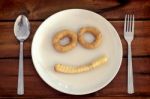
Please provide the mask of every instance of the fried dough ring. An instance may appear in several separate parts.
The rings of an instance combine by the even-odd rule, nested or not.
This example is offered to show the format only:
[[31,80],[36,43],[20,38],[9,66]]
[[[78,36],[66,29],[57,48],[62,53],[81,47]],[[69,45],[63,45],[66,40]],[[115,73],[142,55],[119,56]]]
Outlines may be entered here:
[[[94,27],[84,27],[82,28],[81,28],[78,34],[78,40],[81,45],[86,48],[91,49],[95,48],[99,46],[102,40],[102,36],[100,31]],[[94,41],[90,42],[85,41],[84,36],[85,33],[91,33],[94,37],[95,38]]]
[[[74,32],[69,30],[63,30],[59,32],[53,37],[53,38],[52,42],[55,49],[60,52],[66,52],[76,47],[77,45],[77,33]],[[69,38],[69,43],[65,45],[61,45],[60,43],[60,39],[61,40],[64,38],[67,37]]]
[[95,68],[100,66],[108,61],[108,59],[106,55],[104,55],[100,57],[88,64],[83,65],[79,66],[71,66],[60,64],[56,64],[54,67],[55,71],[57,72],[70,74],[79,73],[86,72],[91,70]]

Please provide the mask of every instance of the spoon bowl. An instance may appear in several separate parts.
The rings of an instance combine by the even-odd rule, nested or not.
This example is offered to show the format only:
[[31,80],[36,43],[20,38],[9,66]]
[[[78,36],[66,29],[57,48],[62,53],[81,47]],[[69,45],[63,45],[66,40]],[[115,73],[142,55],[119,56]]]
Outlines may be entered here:
[[26,16],[22,15],[19,15],[16,20],[14,26],[14,33],[16,37],[19,41],[23,41],[27,39],[29,37],[30,31],[30,24]]

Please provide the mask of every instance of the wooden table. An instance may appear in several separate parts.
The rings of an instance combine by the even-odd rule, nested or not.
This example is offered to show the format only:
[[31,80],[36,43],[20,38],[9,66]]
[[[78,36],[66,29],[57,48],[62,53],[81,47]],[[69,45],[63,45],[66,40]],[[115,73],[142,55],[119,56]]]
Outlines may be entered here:
[[[97,98],[104,99],[120,99],[124,98],[129,99],[150,99],[150,0],[132,0],[126,5],[117,6],[116,5],[120,4],[115,0],[0,0],[0,98],[10,98],[8,99],[15,98],[13,99],[21,98],[26,99],[33,98],[38,99],[45,98],[60,98],[64,99],[69,98],[78,98],[99,99]],[[111,22],[118,32],[122,42],[123,46],[123,59],[121,67],[118,74],[112,82],[107,86],[101,90],[91,94],[82,96],[76,96],[64,94],[57,91],[47,85],[39,76],[35,70],[31,58],[31,43],[36,30],[43,21],[49,16],[55,13],[64,9],[68,9],[69,8],[82,8],[91,10],[97,12],[103,16]],[[31,24],[31,34],[29,38],[25,43],[24,50],[24,66],[25,88],[25,94],[22,96],[17,96],[16,92],[18,73],[18,62],[19,44],[14,35],[13,30],[14,21],[19,14],[23,14],[27,15],[30,20]],[[132,45],[133,59],[135,94],[129,95],[127,93],[127,45],[124,39],[123,34],[123,25],[124,15],[128,13],[129,14],[134,14],[136,19],[135,24],[135,38]],[[102,9],[107,8],[112,6],[116,6],[110,9]]]

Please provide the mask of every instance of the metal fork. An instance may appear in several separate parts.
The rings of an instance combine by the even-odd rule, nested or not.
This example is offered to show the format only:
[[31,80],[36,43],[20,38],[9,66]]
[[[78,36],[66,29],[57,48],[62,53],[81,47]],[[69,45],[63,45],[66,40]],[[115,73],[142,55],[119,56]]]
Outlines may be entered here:
[[128,88],[128,93],[130,94],[134,93],[134,89],[133,78],[133,74],[132,59],[132,54],[131,47],[131,43],[134,37],[134,15],[125,15],[124,30],[124,37],[127,42],[128,46],[128,86],[127,84]]

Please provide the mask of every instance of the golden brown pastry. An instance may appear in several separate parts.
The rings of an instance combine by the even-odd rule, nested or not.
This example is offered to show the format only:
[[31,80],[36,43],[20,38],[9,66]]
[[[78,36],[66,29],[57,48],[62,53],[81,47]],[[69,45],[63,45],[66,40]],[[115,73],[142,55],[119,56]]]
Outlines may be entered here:
[[[53,38],[52,41],[54,47],[57,51],[61,52],[65,52],[69,51],[77,46],[77,33],[74,32],[69,30],[63,30],[57,33],[56,34]],[[67,37],[69,38],[69,43],[65,45],[61,45],[60,43],[60,39],[61,40],[64,38]]]
[[90,63],[85,65],[77,66],[71,66],[60,64],[56,64],[54,67],[54,68],[56,72],[67,73],[80,73],[84,72],[89,71],[97,67],[102,65],[102,64],[106,63],[108,59],[107,56],[104,55],[100,57],[94,61],[93,61]]
[[[84,27],[82,28],[81,28],[78,34],[78,40],[81,45],[86,48],[91,49],[95,48],[99,46],[102,40],[102,35],[100,31],[94,27]],[[84,39],[84,34],[86,33],[91,33],[94,37],[95,38],[93,42],[89,42]]]

